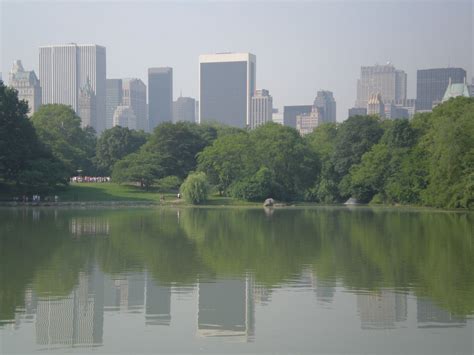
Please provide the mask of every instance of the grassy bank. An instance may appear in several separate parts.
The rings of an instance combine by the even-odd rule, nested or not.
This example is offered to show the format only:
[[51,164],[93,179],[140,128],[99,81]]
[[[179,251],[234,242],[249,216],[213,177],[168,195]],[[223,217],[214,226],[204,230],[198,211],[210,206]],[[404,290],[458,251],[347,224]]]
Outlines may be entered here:
[[[128,185],[121,185],[113,183],[79,183],[71,185],[62,191],[57,192],[60,201],[65,202],[132,202],[146,202],[160,204],[187,205],[183,199],[177,199],[177,192],[168,192],[164,193],[156,189],[152,189],[146,191],[136,186]],[[234,205],[257,206],[262,204],[237,200],[227,197],[211,196],[205,205]]]

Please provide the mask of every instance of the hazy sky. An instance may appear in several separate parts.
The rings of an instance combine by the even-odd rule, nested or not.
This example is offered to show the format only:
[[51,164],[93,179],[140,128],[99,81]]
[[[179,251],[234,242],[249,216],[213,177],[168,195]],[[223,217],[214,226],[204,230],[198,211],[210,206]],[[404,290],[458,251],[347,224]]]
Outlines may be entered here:
[[470,79],[474,74],[474,0],[378,1],[193,1],[41,1],[1,0],[0,45],[0,67],[5,80],[14,59],[21,59],[26,70],[33,68],[38,75],[38,47],[42,45],[67,43],[72,42],[104,45],[107,49],[107,78],[139,77],[147,84],[147,67],[172,66],[174,71],[174,97],[178,97],[182,89],[183,96],[196,97],[198,92],[198,58],[200,54],[229,51],[254,53],[257,57],[257,88],[270,89],[275,107],[281,108],[285,105],[311,104],[318,89],[333,90],[337,103],[338,121],[346,119],[348,108],[353,106],[356,98],[356,85],[361,65],[383,64],[388,61],[408,73],[408,98],[416,98],[416,70],[422,68],[456,66],[466,68]]

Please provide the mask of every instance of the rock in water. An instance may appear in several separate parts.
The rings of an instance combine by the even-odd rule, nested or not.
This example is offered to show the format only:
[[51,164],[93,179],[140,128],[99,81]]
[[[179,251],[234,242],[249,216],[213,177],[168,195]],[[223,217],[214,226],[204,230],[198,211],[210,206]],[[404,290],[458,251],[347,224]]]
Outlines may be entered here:
[[356,205],[360,203],[356,200],[357,199],[350,197],[352,198],[350,198],[343,204],[346,205]]
[[274,200],[271,198],[269,198],[265,200],[263,206],[266,207],[272,207],[274,204]]

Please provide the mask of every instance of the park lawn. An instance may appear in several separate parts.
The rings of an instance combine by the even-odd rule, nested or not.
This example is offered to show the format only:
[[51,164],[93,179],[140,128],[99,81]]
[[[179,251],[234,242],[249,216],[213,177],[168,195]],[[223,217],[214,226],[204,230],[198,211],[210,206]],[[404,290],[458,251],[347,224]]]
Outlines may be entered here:
[[72,183],[62,191],[58,191],[57,194],[59,197],[60,201],[91,201],[102,202],[106,201],[153,202],[159,203],[161,196],[165,196],[165,200],[176,200],[176,193],[162,193],[156,190],[151,189],[147,191],[137,186],[129,185],[124,185],[113,183]]

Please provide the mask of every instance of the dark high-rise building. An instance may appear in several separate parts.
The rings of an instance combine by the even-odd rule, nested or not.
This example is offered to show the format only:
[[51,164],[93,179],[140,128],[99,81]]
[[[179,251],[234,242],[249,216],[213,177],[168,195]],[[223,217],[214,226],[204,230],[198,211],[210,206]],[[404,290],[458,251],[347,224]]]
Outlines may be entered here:
[[173,108],[173,70],[169,67],[165,67],[161,68],[148,68],[148,93],[149,115],[149,128],[151,132],[158,124],[165,122],[171,122],[173,117],[172,106]]
[[255,91],[256,79],[256,59],[255,55],[248,53],[221,53],[223,54],[201,55],[199,58],[200,69],[199,80],[200,95],[199,100],[200,109],[199,122],[211,122],[213,121],[241,128],[246,127],[250,122],[250,108],[251,98]]
[[367,114],[367,108],[363,108],[353,107],[348,110],[348,117],[359,116],[366,116]]
[[195,99],[188,97],[179,97],[173,104],[173,122],[175,123],[181,121],[196,122],[195,115],[196,107],[196,103]]
[[318,110],[320,114],[319,123],[336,122],[336,102],[333,95],[332,91],[318,91],[316,97],[314,101],[314,105]]
[[441,101],[445,93],[451,78],[451,83],[463,83],[466,77],[466,71],[461,68],[437,68],[433,69],[425,69],[417,71],[417,98],[416,107],[417,111],[422,110],[431,110],[433,106],[433,103]]
[[107,79],[106,82],[106,124],[105,128],[109,129],[113,127],[113,119],[114,113],[117,107],[121,105],[123,95],[122,90],[122,79]]
[[295,128],[296,128],[296,120],[297,116],[305,114],[310,114],[312,111],[313,106],[311,105],[298,105],[296,106],[284,106],[283,119],[283,123],[285,126],[289,126]]

